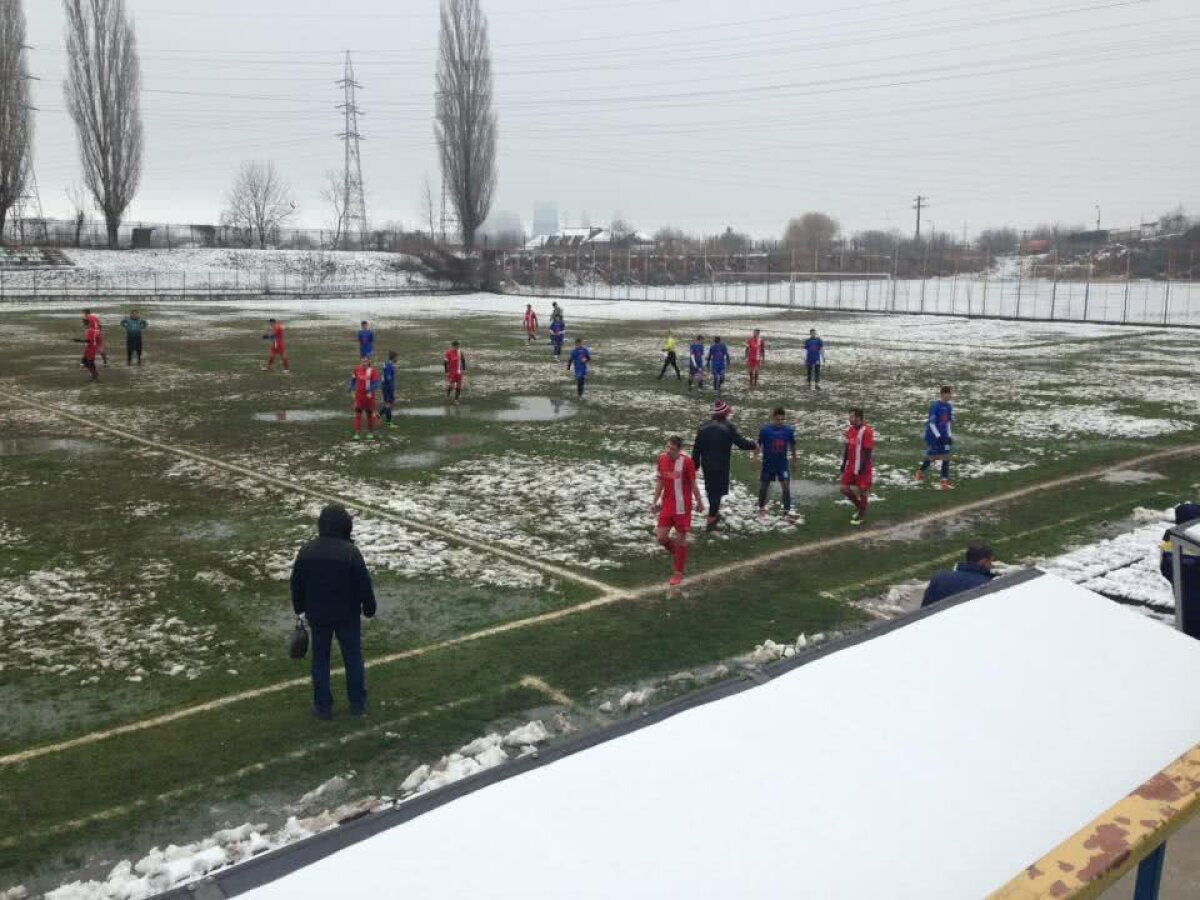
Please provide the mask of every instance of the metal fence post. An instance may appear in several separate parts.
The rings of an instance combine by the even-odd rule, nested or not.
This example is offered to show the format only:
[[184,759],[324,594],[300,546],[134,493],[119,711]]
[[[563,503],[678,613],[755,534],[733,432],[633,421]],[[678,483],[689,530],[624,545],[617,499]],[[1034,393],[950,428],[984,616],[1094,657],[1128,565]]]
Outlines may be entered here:
[[1122,323],[1126,323],[1128,319],[1128,309],[1130,289],[1131,273],[1131,253],[1127,252],[1126,282],[1125,280],[1122,318]]
[[1051,322],[1055,319],[1056,299],[1058,276],[1058,253],[1056,248],[1054,254],[1053,274],[1052,297],[1050,315]]
[[1092,270],[1092,264],[1090,258],[1087,264],[1087,272],[1085,284],[1085,288],[1084,307],[1082,320],[1087,321],[1089,317],[1090,289]]

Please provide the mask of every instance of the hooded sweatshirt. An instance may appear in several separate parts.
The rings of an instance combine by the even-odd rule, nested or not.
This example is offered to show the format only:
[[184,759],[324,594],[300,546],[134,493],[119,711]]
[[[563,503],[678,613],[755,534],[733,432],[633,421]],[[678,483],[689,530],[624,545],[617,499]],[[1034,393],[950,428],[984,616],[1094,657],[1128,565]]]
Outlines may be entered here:
[[330,505],[323,509],[318,520],[318,537],[301,548],[294,563],[291,576],[292,606],[297,615],[303,614],[313,625],[331,625],[364,615],[369,618],[375,616],[376,604],[371,579],[361,553],[351,540],[352,518],[343,507]]

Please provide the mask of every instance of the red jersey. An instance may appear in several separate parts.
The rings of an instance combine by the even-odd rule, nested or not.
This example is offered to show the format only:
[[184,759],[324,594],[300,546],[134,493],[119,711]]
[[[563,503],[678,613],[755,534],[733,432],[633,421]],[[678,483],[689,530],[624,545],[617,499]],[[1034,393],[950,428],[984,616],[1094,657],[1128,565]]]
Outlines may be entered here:
[[[871,426],[864,424],[858,427],[852,426],[846,431],[846,468],[844,474],[862,475],[872,473],[873,467],[874,432]],[[871,451],[870,455],[863,452]]]
[[282,322],[277,322],[271,330],[273,347],[277,352],[282,352],[284,348],[284,327]]
[[538,319],[535,311],[531,308],[526,310],[524,317],[524,326],[527,331],[535,331],[538,326]]
[[98,333],[101,329],[101,324],[97,315],[93,313],[89,313],[86,318],[87,322],[87,329],[95,328]]
[[451,348],[444,353],[444,365],[448,380],[457,381],[462,379],[465,368],[465,358],[460,348]]
[[663,453],[658,460],[657,473],[663,486],[662,499],[662,516],[690,515],[692,511],[694,487],[696,480],[695,464],[690,457],[682,453],[673,460],[668,453]]
[[765,340],[760,337],[756,339],[752,337],[747,342],[747,349],[746,353],[749,366],[755,367],[760,366],[765,356]]
[[380,383],[380,377],[378,371],[371,365],[359,365],[354,371],[352,378],[355,394],[356,403],[361,404],[372,398]]
[[85,339],[84,358],[94,360],[96,356],[100,340],[100,328],[90,323],[85,332]]

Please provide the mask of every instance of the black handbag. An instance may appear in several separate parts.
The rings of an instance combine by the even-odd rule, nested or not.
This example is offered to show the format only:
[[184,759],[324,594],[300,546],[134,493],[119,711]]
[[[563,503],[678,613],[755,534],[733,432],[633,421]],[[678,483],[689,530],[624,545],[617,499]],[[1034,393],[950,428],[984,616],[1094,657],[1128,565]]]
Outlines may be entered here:
[[309,646],[309,634],[306,628],[303,617],[297,617],[296,624],[291,637],[289,645],[289,656],[293,659],[299,660],[305,658],[307,654]]

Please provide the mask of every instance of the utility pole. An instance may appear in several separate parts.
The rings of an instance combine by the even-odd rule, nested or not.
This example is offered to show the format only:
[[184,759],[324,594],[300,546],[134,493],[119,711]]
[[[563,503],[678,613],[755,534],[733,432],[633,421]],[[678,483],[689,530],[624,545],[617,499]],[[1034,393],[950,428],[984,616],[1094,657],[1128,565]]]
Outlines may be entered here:
[[916,221],[915,240],[919,242],[921,233],[921,215],[922,209],[928,207],[928,198],[918,195],[915,199],[913,209],[916,209]]
[[356,91],[363,87],[355,80],[350,51],[346,51],[344,78],[336,82],[344,91],[344,102],[337,107],[344,111],[344,131],[337,136],[344,142],[344,162],[342,207],[339,228],[342,240],[348,244],[350,232],[356,229],[361,237],[367,230],[364,188],[359,144],[363,139],[358,129],[358,116],[362,114],[356,103]]
[[1096,216],[1096,231],[1101,231],[1101,208],[1099,204],[1095,204]]

